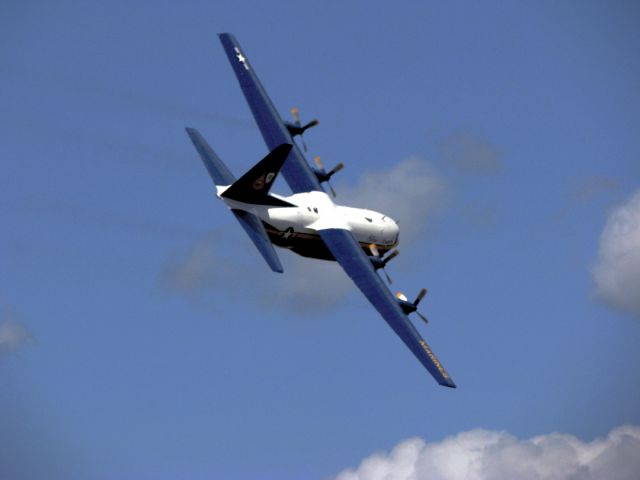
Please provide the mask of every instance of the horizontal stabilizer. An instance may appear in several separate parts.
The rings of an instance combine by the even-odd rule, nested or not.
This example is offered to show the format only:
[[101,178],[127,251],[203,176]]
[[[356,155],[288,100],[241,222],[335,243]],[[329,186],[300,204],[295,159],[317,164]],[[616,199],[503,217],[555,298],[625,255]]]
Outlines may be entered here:
[[235,178],[215,152],[197,130],[193,128],[185,128],[191,140],[198,152],[213,181],[217,185],[223,186],[230,185],[235,182]]
[[276,252],[271,242],[268,237],[262,222],[257,216],[248,212],[240,210],[232,209],[232,212],[251,239],[273,272],[282,273],[283,269]]

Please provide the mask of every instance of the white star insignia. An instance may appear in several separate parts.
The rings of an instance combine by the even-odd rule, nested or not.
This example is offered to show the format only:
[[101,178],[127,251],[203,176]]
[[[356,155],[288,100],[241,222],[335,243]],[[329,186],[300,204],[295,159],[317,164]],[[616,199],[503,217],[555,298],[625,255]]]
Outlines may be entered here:
[[283,233],[282,237],[285,239],[288,239],[293,233],[292,229],[290,228],[289,228]]
[[234,47],[234,49],[236,53],[236,57],[240,63],[242,63],[245,69],[249,71],[249,67],[246,61],[247,60],[246,57],[243,56],[238,47]]

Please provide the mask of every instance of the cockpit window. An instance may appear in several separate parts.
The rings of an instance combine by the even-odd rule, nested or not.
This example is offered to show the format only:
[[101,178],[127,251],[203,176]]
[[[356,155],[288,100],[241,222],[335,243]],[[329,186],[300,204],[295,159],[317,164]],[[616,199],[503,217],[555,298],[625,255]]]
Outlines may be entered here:
[[370,224],[372,221],[372,219],[368,217],[364,217]]

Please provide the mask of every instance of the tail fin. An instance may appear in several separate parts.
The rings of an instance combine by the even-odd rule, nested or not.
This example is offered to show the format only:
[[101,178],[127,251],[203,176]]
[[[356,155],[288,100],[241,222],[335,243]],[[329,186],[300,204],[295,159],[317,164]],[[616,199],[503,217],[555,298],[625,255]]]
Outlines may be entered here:
[[230,185],[234,183],[236,179],[226,166],[198,131],[193,128],[186,128],[187,133],[199,154],[212,179],[216,185],[223,186]]
[[279,172],[287,158],[293,146],[285,143],[278,146],[221,194],[222,197],[246,203],[254,204],[280,206],[294,206],[289,203],[269,195],[270,190]]

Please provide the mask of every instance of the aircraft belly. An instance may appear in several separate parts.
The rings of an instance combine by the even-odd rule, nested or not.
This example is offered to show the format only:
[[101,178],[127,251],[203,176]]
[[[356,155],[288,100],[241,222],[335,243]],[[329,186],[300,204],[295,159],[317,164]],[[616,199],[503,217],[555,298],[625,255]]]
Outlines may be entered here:
[[[288,249],[295,253],[305,257],[312,258],[335,261],[334,257],[316,231],[300,225],[287,224],[279,221],[277,226],[263,220],[263,222],[267,233],[272,243],[279,247]],[[378,249],[383,254],[394,246],[392,245],[379,244],[374,241],[366,239],[362,240],[358,239],[361,247],[367,256],[371,255],[369,247],[370,243],[375,243]]]
[[272,243],[277,246],[288,249],[299,255],[306,257],[327,260],[336,260],[318,234],[314,231],[303,227],[290,225],[285,226],[281,225],[279,226],[263,222],[268,236]]
[[[249,204],[225,200],[229,207],[249,211],[261,219],[271,242],[277,246],[288,249],[295,253],[305,257],[328,260],[336,260],[319,236],[315,227],[323,228],[319,221],[319,215],[315,213],[312,207],[305,206],[297,207],[277,207]],[[375,222],[349,221],[349,227],[365,253],[370,256],[369,244],[375,244],[382,255],[396,244],[385,235],[382,226]],[[320,204],[321,197],[317,196],[311,204],[316,205]],[[325,205],[322,212],[329,210]]]

